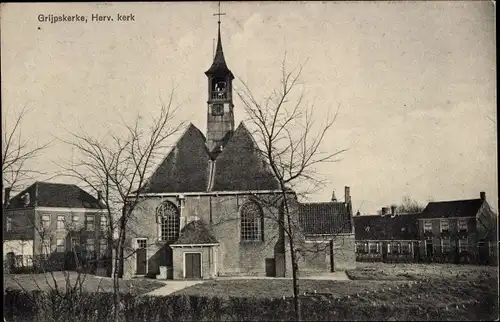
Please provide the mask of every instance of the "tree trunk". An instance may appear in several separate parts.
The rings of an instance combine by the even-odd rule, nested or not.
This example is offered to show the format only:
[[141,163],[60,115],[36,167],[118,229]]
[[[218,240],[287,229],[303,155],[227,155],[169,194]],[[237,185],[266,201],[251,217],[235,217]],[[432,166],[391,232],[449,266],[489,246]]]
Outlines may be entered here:
[[[289,243],[291,256],[292,266],[293,293],[294,308],[295,312],[296,321],[301,321],[301,310],[299,296],[299,286],[297,273],[298,267],[297,258],[296,260],[294,245],[292,236],[289,236]],[[288,226],[291,227],[290,216],[288,213],[287,216]]]

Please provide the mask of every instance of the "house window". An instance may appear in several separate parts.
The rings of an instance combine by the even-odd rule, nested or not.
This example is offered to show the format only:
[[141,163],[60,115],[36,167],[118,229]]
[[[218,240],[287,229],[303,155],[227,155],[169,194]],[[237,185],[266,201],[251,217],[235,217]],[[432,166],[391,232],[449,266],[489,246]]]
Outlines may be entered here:
[[357,252],[360,253],[368,253],[368,243],[364,242],[360,242],[358,243],[357,244]]
[[448,232],[449,230],[449,222],[446,218],[445,220],[441,220],[440,223],[440,231],[443,232]]
[[65,228],[65,216],[63,215],[58,215],[57,218],[57,230],[64,230]]
[[212,107],[212,116],[220,116],[224,114],[224,108],[223,104],[213,104]]
[[72,223],[73,229],[77,230],[80,229],[80,216],[76,215],[73,215],[72,218]]
[[94,252],[95,250],[95,246],[94,239],[87,239],[86,242],[85,247],[87,252],[90,253]]
[[100,239],[99,246],[100,253],[101,255],[105,255],[107,254],[108,246],[107,239]]
[[11,217],[7,217],[6,220],[6,231],[8,232],[12,231],[12,219]]
[[379,250],[380,246],[378,242],[370,242],[369,244],[368,242],[369,253],[373,253],[374,254],[379,253]]
[[441,239],[441,249],[442,253],[447,253],[451,252],[451,248],[450,239]]
[[59,252],[64,252],[65,250],[65,240],[63,239],[57,239],[56,242],[56,251]]
[[458,230],[461,231],[467,231],[468,221],[466,218],[460,218],[458,221]]
[[263,241],[262,227],[263,229],[263,213],[262,209],[258,203],[254,202],[247,202],[242,206],[240,210],[241,218],[241,241]]
[[42,215],[42,229],[47,230],[50,228],[50,215]]
[[468,239],[459,239],[458,242],[459,253],[468,251]]
[[101,215],[100,220],[100,227],[101,231],[106,232],[108,228],[108,221],[106,216],[105,215]]
[[94,215],[87,215],[86,218],[86,230],[89,231],[94,231],[95,227],[94,226],[94,222],[95,218]]
[[432,221],[430,220],[424,220],[424,232],[432,232]]
[[157,215],[159,219],[160,227],[160,239],[164,241],[171,242],[177,240],[179,236],[180,224],[180,215],[177,207],[170,202],[166,202],[158,207],[157,211]]
[[[392,253],[395,254],[400,254],[401,252],[401,243],[399,242],[392,242],[387,245],[391,245]],[[389,248],[388,251],[389,253]]]

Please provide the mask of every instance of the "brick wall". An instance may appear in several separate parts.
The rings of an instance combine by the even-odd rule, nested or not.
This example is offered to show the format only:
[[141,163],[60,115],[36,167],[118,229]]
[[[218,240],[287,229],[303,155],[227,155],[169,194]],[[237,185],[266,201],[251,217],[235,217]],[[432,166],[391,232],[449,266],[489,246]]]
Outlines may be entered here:
[[[274,250],[278,235],[278,224],[270,217],[274,216],[273,210],[265,209],[264,230],[264,241],[258,242],[241,242],[240,231],[239,208],[248,200],[250,196],[236,196],[185,196],[182,208],[179,207],[181,216],[180,229],[191,219],[195,216],[204,221],[208,226],[212,226],[214,235],[219,242],[219,261],[217,267],[219,275],[259,275],[264,276],[266,272],[266,258],[274,258]],[[156,213],[156,209],[162,202],[169,201],[180,207],[180,202],[175,196],[166,198],[151,198],[143,201],[135,210],[128,229],[127,238],[128,254],[133,253],[133,246],[134,238],[147,238],[148,250],[148,270],[151,275],[159,274],[159,266],[166,266],[165,245],[157,242],[159,235]],[[124,262],[124,277],[132,277],[135,273],[135,264],[136,258],[133,254]],[[174,271],[174,275],[179,276],[177,272]]]

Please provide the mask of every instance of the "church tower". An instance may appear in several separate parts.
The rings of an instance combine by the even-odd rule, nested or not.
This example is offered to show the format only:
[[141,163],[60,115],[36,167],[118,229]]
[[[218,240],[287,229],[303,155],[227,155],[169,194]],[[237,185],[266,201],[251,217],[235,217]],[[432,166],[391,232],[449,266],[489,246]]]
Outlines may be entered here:
[[207,116],[207,146],[213,157],[216,157],[221,151],[230,138],[234,130],[234,121],[232,89],[232,83],[234,76],[227,66],[224,56],[221,42],[220,23],[220,16],[225,14],[220,14],[220,6],[219,13],[214,14],[219,16],[218,25],[218,37],[216,51],[212,65],[205,73],[208,79],[208,99],[207,103],[208,107]]

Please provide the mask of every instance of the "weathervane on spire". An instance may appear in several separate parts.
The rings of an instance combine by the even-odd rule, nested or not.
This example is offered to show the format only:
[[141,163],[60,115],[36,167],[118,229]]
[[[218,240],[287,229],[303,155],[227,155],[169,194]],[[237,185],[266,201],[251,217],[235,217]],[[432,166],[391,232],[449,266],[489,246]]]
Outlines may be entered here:
[[219,0],[218,5],[218,13],[213,14],[214,16],[218,16],[218,21],[219,27],[221,22],[220,20],[220,17],[223,15],[225,15],[225,13],[221,13],[220,2]]

